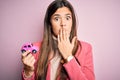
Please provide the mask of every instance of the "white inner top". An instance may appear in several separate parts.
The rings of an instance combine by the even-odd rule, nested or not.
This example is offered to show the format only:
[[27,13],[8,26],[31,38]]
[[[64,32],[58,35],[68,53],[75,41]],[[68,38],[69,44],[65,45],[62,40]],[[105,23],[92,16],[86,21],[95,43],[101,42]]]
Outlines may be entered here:
[[56,51],[57,52],[53,59],[50,61],[51,65],[51,71],[49,72],[51,72],[50,76],[50,80],[55,80],[57,76],[57,73],[56,75],[58,67],[60,63],[61,58],[60,54]]

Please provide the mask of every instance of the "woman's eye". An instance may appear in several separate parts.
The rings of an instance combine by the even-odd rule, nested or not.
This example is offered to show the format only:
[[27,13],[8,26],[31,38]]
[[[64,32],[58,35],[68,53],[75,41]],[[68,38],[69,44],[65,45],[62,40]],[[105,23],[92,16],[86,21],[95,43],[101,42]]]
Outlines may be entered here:
[[72,17],[68,16],[67,15],[66,20],[70,20],[71,18]]
[[57,17],[55,17],[54,20],[57,21],[60,19]]

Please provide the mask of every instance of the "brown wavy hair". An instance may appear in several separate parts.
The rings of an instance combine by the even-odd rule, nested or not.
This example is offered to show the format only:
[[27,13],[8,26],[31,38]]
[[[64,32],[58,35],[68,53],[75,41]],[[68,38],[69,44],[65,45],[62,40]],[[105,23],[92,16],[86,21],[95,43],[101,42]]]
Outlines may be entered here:
[[[56,12],[57,9],[62,7],[66,7],[71,11],[72,15],[72,20],[73,18],[72,23],[73,21],[72,25],[72,28],[70,34],[70,41],[72,41],[73,37],[76,36],[77,36],[76,25],[76,19],[74,10],[71,4],[66,0],[56,0],[52,2],[48,7],[45,15],[44,22],[44,32],[43,37],[42,44],[40,48],[40,54],[38,58],[38,60],[36,72],[36,80],[46,80],[46,79],[48,64],[49,55],[52,50],[54,51],[54,55],[55,54],[56,46],[58,46],[54,44],[54,39],[53,41],[52,35],[53,33],[51,24],[50,20],[52,15]],[[65,80],[68,76],[66,71],[62,65],[61,63],[61,69],[59,73],[58,73],[60,77],[60,80]],[[74,56],[78,47],[78,42],[76,39],[75,43],[72,53]]]

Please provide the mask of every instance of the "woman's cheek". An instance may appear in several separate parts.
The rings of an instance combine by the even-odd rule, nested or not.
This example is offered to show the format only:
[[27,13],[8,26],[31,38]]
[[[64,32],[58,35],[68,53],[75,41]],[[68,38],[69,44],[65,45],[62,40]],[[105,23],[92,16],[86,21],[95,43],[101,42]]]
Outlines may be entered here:
[[53,30],[55,36],[58,36],[59,32],[59,30]]

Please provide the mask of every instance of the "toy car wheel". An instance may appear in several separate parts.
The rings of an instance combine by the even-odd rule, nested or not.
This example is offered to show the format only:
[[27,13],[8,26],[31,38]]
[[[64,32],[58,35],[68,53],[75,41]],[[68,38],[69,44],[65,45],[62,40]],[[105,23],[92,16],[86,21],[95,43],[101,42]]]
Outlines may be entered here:
[[32,50],[32,53],[36,53],[37,52],[34,48],[34,50]]
[[26,52],[26,50],[22,49],[21,51],[22,53]]

